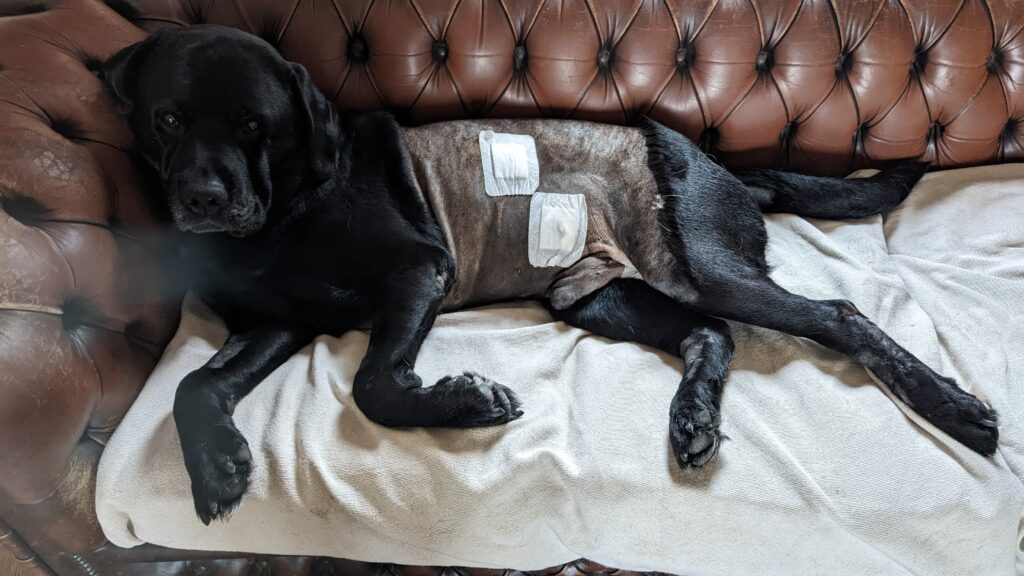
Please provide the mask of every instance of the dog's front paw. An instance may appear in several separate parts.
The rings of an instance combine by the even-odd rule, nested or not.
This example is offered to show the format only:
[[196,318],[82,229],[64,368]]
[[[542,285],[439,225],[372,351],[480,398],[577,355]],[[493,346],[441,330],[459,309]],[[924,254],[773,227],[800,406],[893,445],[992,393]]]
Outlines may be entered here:
[[436,384],[423,390],[431,396],[431,400],[446,408],[446,425],[460,427],[472,427],[496,425],[506,423],[521,417],[524,413],[519,408],[521,403],[513,391],[507,387],[473,372],[466,372],[460,375],[443,377]]
[[674,397],[670,409],[670,422],[669,427],[670,439],[678,465],[682,468],[701,467],[711,460],[718,452],[723,435],[719,432],[720,416],[716,407],[703,403],[690,391],[681,389]]
[[225,415],[219,422],[203,425],[186,433],[182,438],[185,465],[190,477],[195,509],[202,522],[207,525],[214,519],[227,518],[238,505],[247,488],[251,469],[251,455],[247,442],[234,425],[230,418]]

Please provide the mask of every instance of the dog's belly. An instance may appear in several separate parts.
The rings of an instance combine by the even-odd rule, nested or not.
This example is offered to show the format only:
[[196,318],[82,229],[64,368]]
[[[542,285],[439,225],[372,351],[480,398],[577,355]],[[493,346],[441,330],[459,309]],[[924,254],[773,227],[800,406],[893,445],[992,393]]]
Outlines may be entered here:
[[[405,138],[418,184],[439,223],[457,264],[457,278],[443,306],[448,310],[488,302],[549,296],[557,307],[563,307],[634,268],[647,279],[674,264],[657,220],[663,204],[647,164],[646,143],[639,129],[567,120],[481,120],[439,123],[405,130]],[[584,194],[587,207],[587,232],[582,257],[571,267],[535,267],[530,264],[528,245],[531,195],[493,196],[486,195],[478,135],[485,130],[510,134],[527,134],[534,138],[540,169],[539,193]]]

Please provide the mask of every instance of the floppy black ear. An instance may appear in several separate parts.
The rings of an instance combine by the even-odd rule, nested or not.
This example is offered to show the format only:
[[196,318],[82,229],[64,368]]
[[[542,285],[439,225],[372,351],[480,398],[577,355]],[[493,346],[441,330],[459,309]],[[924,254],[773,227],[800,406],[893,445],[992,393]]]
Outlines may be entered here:
[[119,51],[105,61],[100,68],[100,75],[114,96],[117,103],[118,111],[123,115],[129,114],[133,108],[133,98],[137,74],[144,55],[148,49],[145,40],[128,46]]
[[322,180],[328,180],[336,170],[338,154],[341,143],[340,127],[337,113],[334,107],[324,94],[315,86],[306,68],[299,63],[290,63],[299,100],[305,116],[307,130],[310,165],[315,176]]

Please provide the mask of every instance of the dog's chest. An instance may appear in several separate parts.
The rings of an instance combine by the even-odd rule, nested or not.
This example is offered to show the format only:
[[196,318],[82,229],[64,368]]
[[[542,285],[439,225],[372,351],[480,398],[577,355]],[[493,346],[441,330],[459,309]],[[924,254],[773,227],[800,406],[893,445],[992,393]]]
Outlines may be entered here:
[[293,242],[266,242],[247,246],[242,250],[224,249],[208,254],[199,266],[196,289],[200,296],[231,323],[233,317],[243,323],[255,309],[263,317],[305,326],[318,333],[339,334],[363,323],[370,313],[368,291],[358,278],[341,281],[330,263],[329,253]]

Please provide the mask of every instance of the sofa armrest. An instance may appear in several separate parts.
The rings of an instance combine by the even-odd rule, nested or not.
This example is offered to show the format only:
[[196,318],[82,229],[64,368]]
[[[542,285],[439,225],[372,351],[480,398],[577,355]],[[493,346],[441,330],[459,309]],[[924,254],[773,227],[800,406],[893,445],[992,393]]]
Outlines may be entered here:
[[96,525],[92,495],[95,464],[104,443],[138,393],[175,326],[179,300],[165,289],[156,260],[159,225],[143,191],[147,187],[133,168],[131,135],[95,73],[96,64],[124,45],[141,39],[145,34],[99,1],[48,3],[47,10],[0,18],[0,514],[30,545],[56,543],[64,550],[89,549],[104,541]]

